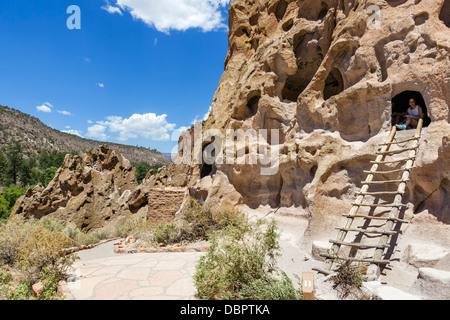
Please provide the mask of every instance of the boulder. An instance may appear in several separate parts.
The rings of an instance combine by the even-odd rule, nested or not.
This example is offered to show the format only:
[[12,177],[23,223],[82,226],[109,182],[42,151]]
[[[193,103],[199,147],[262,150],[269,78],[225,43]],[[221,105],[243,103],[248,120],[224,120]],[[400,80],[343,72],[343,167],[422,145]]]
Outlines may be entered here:
[[409,264],[417,268],[425,267],[434,268],[438,262],[449,254],[450,252],[448,249],[434,244],[420,243],[410,243],[404,253],[403,260]]
[[377,281],[370,281],[368,282],[364,282],[362,286],[365,290],[366,294],[371,297],[372,300],[421,300],[421,298],[409,293],[403,291],[391,286],[381,284],[381,282]]
[[450,272],[448,271],[439,270],[432,268],[420,268],[418,271],[418,275],[417,279],[413,284],[409,291],[411,293],[423,297],[430,300],[450,300]]

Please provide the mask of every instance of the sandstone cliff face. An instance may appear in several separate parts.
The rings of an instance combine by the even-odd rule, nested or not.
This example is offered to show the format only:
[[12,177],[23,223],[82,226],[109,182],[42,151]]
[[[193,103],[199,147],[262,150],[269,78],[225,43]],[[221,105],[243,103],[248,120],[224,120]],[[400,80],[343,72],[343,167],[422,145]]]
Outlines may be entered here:
[[[384,142],[390,129],[393,100],[410,91],[422,98],[431,124],[424,130],[418,158],[409,184],[407,197],[413,213],[431,213],[438,221],[449,222],[450,168],[448,141],[450,134],[450,49],[449,0],[430,0],[386,1],[382,0],[264,1],[231,0],[230,11],[229,49],[225,63],[225,69],[213,101],[211,115],[203,124],[203,130],[218,129],[225,136],[226,129],[279,129],[280,141],[271,146],[279,151],[278,171],[271,175],[261,175],[262,164],[248,164],[248,146],[240,145],[236,148],[246,148],[242,159],[246,164],[219,164],[203,173],[209,165],[192,163],[179,170],[189,171],[191,175],[187,183],[192,197],[216,205],[240,205],[250,208],[291,208],[294,214],[312,216],[317,224],[323,223],[332,216],[347,212],[355,192],[364,178],[361,170],[368,170],[380,143]],[[204,139],[192,153],[197,153],[213,140]]]
[[18,215],[37,218],[48,216],[74,223],[85,232],[116,224],[122,223],[126,219],[136,214],[144,218],[157,222],[164,220],[173,220],[175,212],[179,209],[184,196],[184,189],[178,189],[162,190],[149,187],[144,184],[138,186],[135,175],[135,168],[121,155],[117,149],[112,150],[105,146],[82,153],[78,156],[67,155],[62,166],[57,172],[54,178],[45,189],[40,186],[28,190],[27,194],[18,200],[12,211],[11,217]]

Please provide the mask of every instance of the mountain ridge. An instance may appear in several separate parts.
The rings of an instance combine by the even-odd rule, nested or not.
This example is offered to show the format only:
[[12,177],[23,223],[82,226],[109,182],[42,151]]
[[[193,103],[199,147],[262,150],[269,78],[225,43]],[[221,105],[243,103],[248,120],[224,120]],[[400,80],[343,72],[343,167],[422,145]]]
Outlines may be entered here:
[[171,161],[161,153],[156,150],[151,150],[146,148],[94,140],[84,138],[57,130],[46,125],[39,119],[15,109],[5,106],[0,105],[0,148],[4,148],[13,140],[18,141],[21,145],[25,156],[38,155],[40,151],[77,152],[95,149],[103,145],[107,145],[112,148],[116,148],[132,163],[146,162],[151,165],[158,164],[166,164]]

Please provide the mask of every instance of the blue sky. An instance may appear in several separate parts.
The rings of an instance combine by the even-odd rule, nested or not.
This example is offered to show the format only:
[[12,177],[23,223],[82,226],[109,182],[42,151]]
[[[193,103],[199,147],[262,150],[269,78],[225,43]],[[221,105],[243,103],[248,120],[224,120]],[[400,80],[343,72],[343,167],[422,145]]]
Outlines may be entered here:
[[[207,113],[223,71],[227,48],[228,0],[101,0],[67,1],[42,0],[38,1],[17,0],[2,2],[0,13],[0,103],[36,117],[53,128],[78,134],[86,138],[154,148],[162,152],[170,152],[176,143],[170,140],[180,128],[189,127],[194,119],[202,119]],[[80,23],[81,29],[68,29],[67,21]],[[77,5],[81,13],[66,10],[72,5]]]

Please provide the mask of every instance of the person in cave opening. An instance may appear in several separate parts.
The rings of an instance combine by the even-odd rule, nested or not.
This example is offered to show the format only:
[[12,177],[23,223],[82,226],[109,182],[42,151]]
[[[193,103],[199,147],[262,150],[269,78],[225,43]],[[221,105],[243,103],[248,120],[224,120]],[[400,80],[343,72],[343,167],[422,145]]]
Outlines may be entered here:
[[415,99],[410,99],[409,102],[410,107],[408,109],[405,115],[403,116],[406,118],[406,122],[403,124],[397,124],[397,128],[404,130],[409,129],[417,128],[418,123],[419,119],[423,119],[424,115],[422,107],[418,106],[417,105]]

